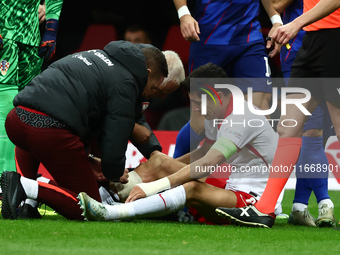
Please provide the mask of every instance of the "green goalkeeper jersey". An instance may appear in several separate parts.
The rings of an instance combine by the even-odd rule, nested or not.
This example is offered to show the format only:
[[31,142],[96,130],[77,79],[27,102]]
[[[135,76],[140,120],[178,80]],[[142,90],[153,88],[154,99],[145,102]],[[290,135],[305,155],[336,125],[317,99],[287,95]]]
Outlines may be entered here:
[[[28,45],[35,46],[39,46],[41,37],[40,38],[39,26],[38,11],[40,0],[1,0],[0,5],[0,33],[3,38],[9,39]],[[59,19],[60,14],[62,6],[63,0],[45,0],[46,10],[46,20],[51,19]]]

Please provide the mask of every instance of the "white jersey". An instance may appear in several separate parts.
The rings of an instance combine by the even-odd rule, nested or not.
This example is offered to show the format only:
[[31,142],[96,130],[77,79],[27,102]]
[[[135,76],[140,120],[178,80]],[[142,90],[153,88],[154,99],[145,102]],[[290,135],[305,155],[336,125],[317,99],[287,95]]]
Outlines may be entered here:
[[233,115],[233,103],[231,101],[228,107],[225,118],[220,120],[205,120],[205,126],[207,142],[212,143],[222,136],[232,141],[238,149],[238,152],[236,153],[225,162],[232,166],[231,173],[227,182],[226,189],[245,192],[255,196],[261,196],[265,188],[269,174],[269,167],[272,163],[276,149],[278,140],[278,135],[274,131],[270,123],[265,116],[260,115],[256,115],[249,110],[245,100],[244,115]]

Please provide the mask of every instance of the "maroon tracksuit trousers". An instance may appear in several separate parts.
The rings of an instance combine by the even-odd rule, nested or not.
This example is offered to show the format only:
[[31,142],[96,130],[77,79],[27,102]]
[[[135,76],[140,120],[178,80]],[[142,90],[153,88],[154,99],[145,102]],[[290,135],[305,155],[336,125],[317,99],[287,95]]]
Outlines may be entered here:
[[39,182],[38,196],[37,200],[46,204],[68,219],[83,220],[76,196],[81,192],[85,192],[90,196],[100,202],[100,197],[98,189],[98,185],[95,177],[81,138],[65,128],[57,128],[53,127],[45,128],[40,128],[29,125],[20,120],[14,108],[8,115],[5,124],[7,133],[10,140],[16,145],[16,149],[15,153],[17,165],[17,171],[25,177],[36,180],[39,164],[42,163],[54,179],[59,186]]

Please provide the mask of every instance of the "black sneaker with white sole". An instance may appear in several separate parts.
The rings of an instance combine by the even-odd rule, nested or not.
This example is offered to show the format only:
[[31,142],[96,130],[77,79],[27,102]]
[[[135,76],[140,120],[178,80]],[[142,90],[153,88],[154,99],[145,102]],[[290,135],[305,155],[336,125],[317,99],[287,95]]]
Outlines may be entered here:
[[18,216],[18,208],[21,202],[26,199],[26,195],[21,183],[20,180],[21,175],[19,173],[15,172],[11,172],[5,171],[1,176],[1,181],[0,179],[3,196],[2,199],[2,208],[1,212],[4,219],[16,219]]
[[274,225],[275,220],[275,216],[276,217],[274,213],[266,214],[262,213],[259,211],[257,209],[254,205],[249,205],[249,206],[238,208],[224,208],[220,207],[215,210],[218,215],[236,225],[253,227],[257,227],[270,228]]

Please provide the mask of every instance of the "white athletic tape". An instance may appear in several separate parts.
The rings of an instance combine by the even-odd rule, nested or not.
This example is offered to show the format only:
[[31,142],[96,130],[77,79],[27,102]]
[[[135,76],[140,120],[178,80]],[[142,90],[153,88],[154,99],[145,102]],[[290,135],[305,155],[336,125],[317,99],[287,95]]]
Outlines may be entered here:
[[187,6],[185,5],[181,7],[180,7],[177,12],[178,12],[178,14],[179,20],[182,16],[187,15],[191,15],[191,14]]
[[270,18],[272,24],[274,25],[274,23],[280,23],[282,26],[283,24],[282,20],[280,16],[281,15],[276,14],[274,15]]
[[129,179],[128,177],[129,182],[127,184],[115,183],[115,186],[121,199],[121,202],[125,202],[125,201],[129,195],[129,194],[134,186],[139,183],[141,183],[143,182],[139,175],[134,171],[130,171],[132,172],[129,172]]
[[137,184],[145,193],[147,197],[153,195],[154,195],[162,191],[167,190],[171,188],[171,185],[169,179],[166,177],[163,178],[156,181],[147,183],[143,183]]

